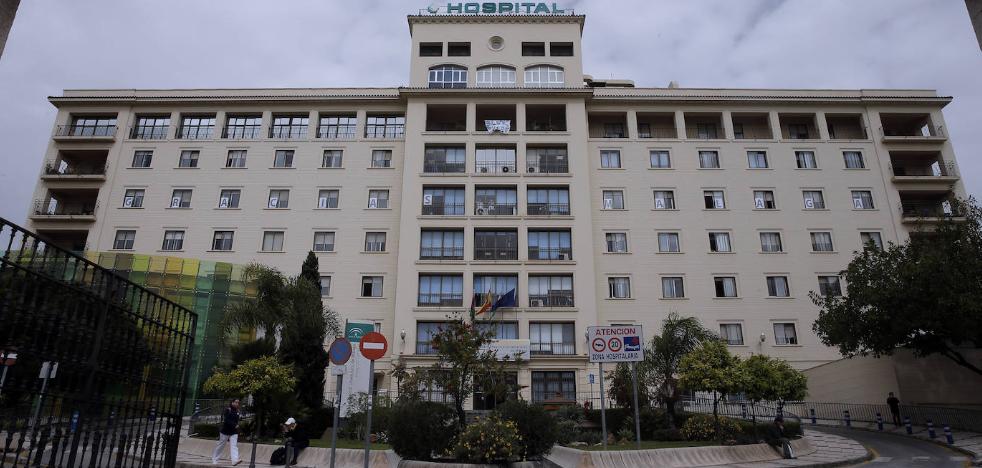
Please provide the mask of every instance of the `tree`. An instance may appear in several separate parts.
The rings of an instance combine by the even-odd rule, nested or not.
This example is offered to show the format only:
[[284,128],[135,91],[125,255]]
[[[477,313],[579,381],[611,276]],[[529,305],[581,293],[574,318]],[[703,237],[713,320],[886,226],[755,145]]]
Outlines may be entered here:
[[756,421],[755,404],[761,401],[778,401],[780,406],[785,401],[799,401],[805,397],[807,388],[807,378],[800,372],[791,367],[786,361],[760,354],[755,354],[740,363],[744,379],[742,390],[750,401],[754,424],[754,429],[756,434]]
[[633,414],[633,396],[634,394],[631,364],[637,365],[638,379],[638,400],[639,410],[650,405],[651,398],[649,385],[645,385],[650,379],[645,375],[647,370],[643,363],[618,363],[612,371],[608,371],[606,375],[610,382],[609,395],[620,407],[624,408],[629,414]]
[[302,265],[301,270],[300,277],[306,279],[317,286],[319,292],[320,290],[320,275],[319,262],[317,256],[313,251],[309,251]]
[[667,422],[670,428],[675,428],[675,412],[676,404],[681,398],[678,381],[679,365],[684,356],[695,349],[704,341],[716,339],[716,335],[705,327],[694,317],[682,317],[677,313],[671,312],[663,323],[661,333],[651,339],[649,348],[645,353],[645,360],[640,364],[639,375],[645,375],[644,383],[655,388],[654,397],[661,403],[665,404]]
[[899,348],[911,350],[915,356],[921,357],[938,354],[977,374],[982,375],[982,366],[966,358],[958,349],[966,347],[982,348],[982,269],[982,211],[973,199],[965,201],[952,200],[951,209],[959,218],[946,217],[933,229],[913,234],[910,241],[903,244],[891,244],[882,250],[869,245],[856,255],[842,274],[847,285],[846,296],[810,294],[813,302],[821,308],[813,329],[824,344],[837,347],[844,356],[869,355],[889,355]]
[[714,429],[718,440],[719,434],[718,402],[721,396],[741,390],[746,380],[741,367],[739,357],[730,354],[725,343],[719,340],[709,340],[701,342],[698,347],[683,357],[679,365],[679,384],[690,390],[713,392],[713,407]]

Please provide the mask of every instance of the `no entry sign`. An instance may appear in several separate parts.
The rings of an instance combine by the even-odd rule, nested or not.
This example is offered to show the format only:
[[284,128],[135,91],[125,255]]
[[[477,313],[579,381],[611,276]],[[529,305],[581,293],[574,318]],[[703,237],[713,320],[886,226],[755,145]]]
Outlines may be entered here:
[[359,344],[359,348],[362,356],[372,361],[377,360],[384,356],[387,350],[387,340],[381,333],[375,332],[370,332],[361,337]]
[[623,326],[600,326],[588,327],[588,341],[590,345],[589,352],[590,362],[635,362],[643,360],[643,347],[644,339],[641,325],[625,325]]

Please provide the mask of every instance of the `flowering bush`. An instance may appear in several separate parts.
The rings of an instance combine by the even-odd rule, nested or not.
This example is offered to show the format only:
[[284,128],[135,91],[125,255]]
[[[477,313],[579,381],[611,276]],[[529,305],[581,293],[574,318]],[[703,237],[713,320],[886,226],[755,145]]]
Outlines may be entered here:
[[[681,434],[686,440],[695,441],[712,440],[715,436],[715,424],[713,415],[707,414],[698,414],[692,416],[687,419],[681,430]],[[733,439],[736,434],[739,430],[737,423],[726,417],[719,417],[719,438],[725,441]]]
[[470,463],[503,463],[518,460],[522,446],[516,423],[512,421],[504,420],[494,414],[485,418],[481,418],[471,424],[459,435],[454,452],[455,457],[458,461]]

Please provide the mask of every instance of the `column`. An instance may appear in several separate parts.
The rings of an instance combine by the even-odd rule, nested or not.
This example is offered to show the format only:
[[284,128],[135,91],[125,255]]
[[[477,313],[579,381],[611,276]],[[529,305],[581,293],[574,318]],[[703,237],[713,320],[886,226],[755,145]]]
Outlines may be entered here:
[[676,111],[674,114],[676,130],[678,139],[685,140],[687,136],[684,114],[682,111]]
[[730,111],[722,111],[722,122],[724,133],[724,137],[729,140],[735,139],[735,136],[733,126],[732,116]]
[[783,139],[783,132],[781,127],[780,122],[779,116],[777,111],[769,111],[768,116],[774,139],[780,140]]

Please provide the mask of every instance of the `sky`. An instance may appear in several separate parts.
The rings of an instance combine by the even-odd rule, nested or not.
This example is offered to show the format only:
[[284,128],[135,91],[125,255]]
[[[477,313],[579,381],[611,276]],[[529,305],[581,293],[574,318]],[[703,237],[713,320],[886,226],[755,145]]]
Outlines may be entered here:
[[[397,86],[407,84],[410,50],[406,15],[428,7],[427,0],[167,0],[30,0],[22,1],[0,63],[0,192],[6,202],[0,204],[0,217],[24,224],[54,122],[55,110],[45,98],[73,88],[208,88]],[[963,0],[572,0],[558,3],[587,17],[583,40],[584,72],[598,78],[632,78],[639,87],[663,87],[675,79],[682,87],[751,88],[928,88],[955,99],[943,112],[968,193],[982,196],[982,56]]]

